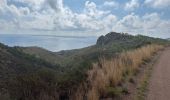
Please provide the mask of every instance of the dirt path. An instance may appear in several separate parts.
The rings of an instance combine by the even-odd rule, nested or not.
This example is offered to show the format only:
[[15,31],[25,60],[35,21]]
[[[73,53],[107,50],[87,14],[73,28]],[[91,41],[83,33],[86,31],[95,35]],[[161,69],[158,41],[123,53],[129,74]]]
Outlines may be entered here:
[[146,99],[149,100],[170,100],[170,47],[168,48],[163,52],[158,60],[158,61],[155,65],[153,69],[153,72],[150,80],[149,87],[148,95]]

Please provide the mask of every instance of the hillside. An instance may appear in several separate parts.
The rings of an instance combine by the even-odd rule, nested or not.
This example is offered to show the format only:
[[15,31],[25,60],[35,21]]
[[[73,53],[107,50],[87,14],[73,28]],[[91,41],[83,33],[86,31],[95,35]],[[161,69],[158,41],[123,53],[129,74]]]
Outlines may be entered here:
[[25,53],[35,56],[37,58],[43,58],[44,59],[45,57],[45,60],[53,64],[55,64],[60,62],[62,61],[60,60],[64,58],[60,55],[58,55],[54,52],[51,52],[42,48],[38,47],[21,47],[17,49],[23,50]]
[[29,54],[34,55],[39,58],[41,58],[51,63],[56,64],[60,64],[65,66],[70,65],[71,61],[72,62],[76,63],[78,59],[79,60],[90,60],[97,61],[98,58],[103,56],[110,57],[111,57],[117,53],[123,51],[140,47],[147,44],[157,43],[159,44],[164,43],[167,41],[162,39],[149,37],[140,35],[133,36],[128,34],[112,32],[110,32],[104,36],[100,36],[97,40],[96,44],[92,46],[86,47],[81,49],[69,50],[65,50],[57,52],[52,52],[45,50],[41,48],[36,47],[32,47],[20,48],[20,50],[24,52]]
[[[10,93],[8,92],[14,88],[14,87],[10,85],[14,85],[15,81],[17,80],[14,80],[20,76],[30,75],[35,73],[39,74],[37,73],[45,74],[50,73],[54,74],[55,73],[56,75],[61,73],[59,65],[51,65],[50,63],[46,62],[41,59],[38,59],[33,56],[29,55],[17,50],[17,48],[13,47],[13,48],[6,46],[2,44],[0,44],[0,98],[2,98],[7,95]],[[43,79],[46,77],[41,77],[43,81]],[[15,91],[10,91],[13,92]],[[4,99],[0,99],[2,100]]]
[[17,100],[27,100],[25,99],[34,100],[42,100],[42,98],[51,98],[50,100],[56,99],[57,98],[61,100],[66,100],[74,95],[75,89],[82,83],[87,80],[87,71],[93,68],[93,63],[99,62],[101,58],[106,58],[108,60],[118,56],[122,51],[127,51],[135,49],[151,44],[164,44],[168,43],[166,40],[155,38],[140,35],[134,36],[128,34],[111,32],[104,36],[100,36],[97,41],[95,45],[87,47],[80,49],[72,50],[68,50],[57,52],[51,52],[38,47],[10,47],[0,44],[0,79],[1,83],[0,85],[2,92],[0,96],[4,98],[10,97],[6,95],[9,95]]
[[49,69],[53,69],[58,70],[59,66],[59,65],[52,66],[51,64],[47,62],[42,60],[43,59],[38,59],[35,57],[31,55],[27,54],[24,53],[20,51],[15,47],[9,47],[2,44],[0,44],[0,60],[1,58],[0,63],[0,68],[4,70],[1,70],[0,71],[2,71],[1,75],[8,73],[9,74],[22,74],[36,72],[38,70],[43,69],[41,68]]

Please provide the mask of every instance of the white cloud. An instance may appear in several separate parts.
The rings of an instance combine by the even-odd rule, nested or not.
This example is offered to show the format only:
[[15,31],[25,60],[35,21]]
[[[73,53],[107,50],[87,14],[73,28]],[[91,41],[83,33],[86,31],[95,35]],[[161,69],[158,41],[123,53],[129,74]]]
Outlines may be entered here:
[[43,0],[7,0],[10,1],[14,1],[18,2],[31,4],[35,5],[39,5],[43,2],[45,1]]
[[17,6],[19,6],[16,4],[19,4],[21,6],[25,6],[29,8],[29,9],[33,11],[38,10],[40,10],[42,7],[45,1],[46,0],[6,0],[8,3],[8,5],[12,5],[10,4]]
[[146,14],[142,16],[136,15],[133,13],[131,13],[131,14],[124,17],[117,22],[115,26],[113,26],[113,30],[121,32],[127,32],[131,33],[136,34],[142,33],[146,35],[156,35],[164,33],[165,34],[169,34],[170,30],[169,28],[170,24],[169,25],[170,21],[170,20],[165,20],[161,19],[158,13],[154,13]]
[[24,15],[29,15],[30,13],[30,12],[29,8],[25,7],[20,7],[20,13],[22,13]]
[[1,0],[0,3],[0,7],[7,4],[7,1],[5,0]]
[[1,16],[5,15],[6,16],[11,16],[11,18],[12,18],[16,17],[14,18],[21,16],[26,15],[30,13],[30,11],[28,7],[19,7],[19,8],[12,4],[11,5],[7,5],[7,1],[6,0],[2,0],[0,6],[0,12]]
[[1,31],[5,30],[5,31],[17,28],[15,24],[13,23],[15,22],[9,21],[7,24],[6,20],[0,19],[0,27]]
[[[169,25],[170,27],[170,20],[166,20],[162,19],[161,18],[158,13],[149,13],[142,16],[136,15],[133,13],[127,15],[122,18],[120,18],[115,15],[110,11],[101,9],[96,3],[88,1],[85,2],[83,10],[79,13],[75,12],[70,8],[63,3],[63,0],[36,0],[38,1],[32,0],[16,0],[14,1],[27,3],[29,4],[28,8],[27,6],[18,6],[14,4],[10,4],[5,0],[0,0],[0,29],[3,30],[39,30],[60,31],[66,31],[78,33],[75,31],[80,31],[86,33],[90,33],[88,32],[95,33],[99,32],[102,33],[106,33],[113,30],[114,31],[122,32],[139,33],[139,32],[144,33],[162,33],[160,32],[166,33],[170,32]],[[139,5],[138,0],[130,0],[132,1],[126,3],[126,7],[123,9],[131,10],[131,11],[138,7],[139,7]],[[114,6],[114,3],[111,1],[104,1],[106,2],[102,5],[109,6]],[[33,5],[35,6],[30,6]]]
[[127,10],[131,10],[130,11],[134,10],[139,7],[139,1],[137,0],[132,0],[130,1],[125,4],[125,8],[123,9]]
[[170,0],[145,0],[144,4],[145,2],[145,4],[150,6],[154,8],[165,8],[170,6]]
[[8,19],[4,18],[4,19],[1,23],[0,28],[4,30],[3,26],[7,27],[8,26],[4,25],[4,21],[5,21],[15,27],[8,27],[10,28],[14,28],[22,30],[43,30],[60,31],[64,30],[85,31],[96,31],[107,30],[111,30],[111,24],[117,19],[115,15],[110,14],[110,12],[105,10],[99,10],[94,2],[86,1],[84,10],[80,13],[73,12],[71,9],[63,4],[63,0],[47,0],[43,2],[45,3],[37,3],[32,0],[31,1],[27,0],[21,1],[23,0],[16,0],[14,1],[21,2],[28,2],[34,4],[36,6],[40,6],[40,4],[47,4],[43,6],[47,8],[42,10],[40,13],[38,9],[31,10],[34,8],[26,7],[18,7],[14,5],[13,4],[9,5],[4,1],[3,5],[2,10],[0,8],[0,15],[3,15],[4,17],[8,16],[9,17]]
[[98,10],[96,4],[94,2],[86,1],[85,6],[84,13],[88,15],[89,16],[97,18],[99,18],[104,15],[109,13],[111,12],[107,11]]
[[65,9],[63,4],[63,0],[46,0],[45,3],[46,4],[47,3],[51,8],[57,12],[63,12]]
[[105,1],[103,5],[107,7],[119,8],[118,7],[119,5],[120,4],[114,1]]

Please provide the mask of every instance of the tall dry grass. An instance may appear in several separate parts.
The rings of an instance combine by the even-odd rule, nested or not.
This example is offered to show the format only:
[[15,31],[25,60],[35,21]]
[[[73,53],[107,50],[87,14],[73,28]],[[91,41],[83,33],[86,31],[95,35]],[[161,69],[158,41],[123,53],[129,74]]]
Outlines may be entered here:
[[100,63],[97,63],[93,64],[93,68],[89,71],[88,72],[88,76],[87,80],[88,88],[87,93],[86,91],[87,100],[99,100],[100,97],[105,95],[106,91],[108,86],[114,87],[121,83],[124,77],[127,76],[125,77],[131,76],[136,72],[143,62],[149,59],[151,59],[152,55],[162,48],[164,47],[160,45],[151,44],[153,45],[148,45],[134,50],[121,53],[119,56],[110,60],[106,60],[105,58],[101,58],[99,62]]

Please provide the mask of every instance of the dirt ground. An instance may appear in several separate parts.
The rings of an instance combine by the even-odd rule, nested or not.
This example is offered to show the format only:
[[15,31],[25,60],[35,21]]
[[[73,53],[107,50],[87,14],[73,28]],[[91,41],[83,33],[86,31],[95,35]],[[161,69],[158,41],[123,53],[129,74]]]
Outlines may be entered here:
[[153,70],[152,75],[150,79],[148,88],[149,90],[147,94],[148,94],[146,100],[170,100],[170,47],[168,47],[160,56],[160,57],[157,61],[153,68]]

